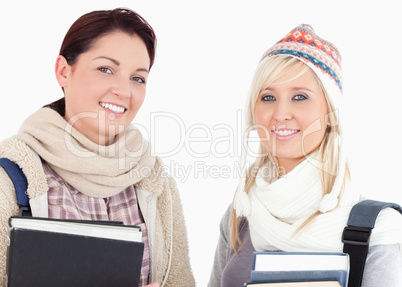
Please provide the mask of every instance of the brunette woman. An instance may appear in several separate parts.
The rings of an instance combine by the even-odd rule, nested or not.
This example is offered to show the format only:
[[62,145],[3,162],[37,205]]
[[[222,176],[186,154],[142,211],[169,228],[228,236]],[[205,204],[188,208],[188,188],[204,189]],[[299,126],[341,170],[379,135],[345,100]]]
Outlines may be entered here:
[[[140,287],[156,282],[154,286],[195,286],[189,262],[187,237],[180,198],[174,180],[165,174],[161,160],[151,155],[149,144],[131,124],[144,100],[148,78],[155,56],[156,37],[152,28],[140,15],[128,9],[117,9],[104,11],[96,11],[83,15],[71,27],[64,38],[55,68],[56,78],[64,93],[62,98],[40,109],[26,119],[16,136],[0,143],[0,157],[5,157],[17,163],[23,169],[28,181],[28,195],[33,216],[68,219],[121,221],[125,224],[137,225],[142,228],[145,247],[141,272]],[[7,219],[19,212],[14,188],[6,173],[0,168],[0,284],[4,286],[7,242]]]

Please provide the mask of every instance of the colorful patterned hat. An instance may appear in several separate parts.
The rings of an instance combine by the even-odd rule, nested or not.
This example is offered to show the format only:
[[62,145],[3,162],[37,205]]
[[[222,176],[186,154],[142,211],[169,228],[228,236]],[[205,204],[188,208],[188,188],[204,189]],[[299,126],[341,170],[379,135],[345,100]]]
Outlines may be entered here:
[[273,57],[277,55],[289,55],[297,58],[311,68],[315,72],[322,82],[328,94],[335,109],[339,108],[340,95],[343,91],[341,68],[341,55],[335,46],[331,43],[319,37],[310,25],[302,24],[295,28],[267,51],[263,55],[260,62],[267,58]]

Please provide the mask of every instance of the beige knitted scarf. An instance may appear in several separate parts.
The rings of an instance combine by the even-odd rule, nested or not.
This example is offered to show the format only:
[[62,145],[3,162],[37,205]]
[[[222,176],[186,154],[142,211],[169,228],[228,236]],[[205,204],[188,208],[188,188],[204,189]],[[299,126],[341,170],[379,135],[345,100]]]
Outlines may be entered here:
[[149,143],[143,137],[138,129],[131,125],[126,128],[118,137],[114,143],[108,146],[101,146],[88,139],[69,124],[57,111],[45,107],[28,117],[21,127],[16,137],[24,142],[40,156],[56,172],[67,182],[75,188],[86,195],[98,198],[110,197],[120,192],[130,185],[137,183],[151,173],[155,164],[155,158],[151,156]]

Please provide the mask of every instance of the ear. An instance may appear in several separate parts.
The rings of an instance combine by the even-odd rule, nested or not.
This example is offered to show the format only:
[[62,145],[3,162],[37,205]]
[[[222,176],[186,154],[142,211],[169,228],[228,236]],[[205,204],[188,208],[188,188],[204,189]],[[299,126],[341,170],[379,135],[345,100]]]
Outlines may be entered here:
[[61,88],[62,87],[63,88],[68,86],[68,78],[70,67],[65,57],[61,55],[59,55],[56,60],[55,69],[56,78]]
[[330,115],[328,114],[326,115],[325,116],[325,120],[326,126],[331,126],[331,124]]

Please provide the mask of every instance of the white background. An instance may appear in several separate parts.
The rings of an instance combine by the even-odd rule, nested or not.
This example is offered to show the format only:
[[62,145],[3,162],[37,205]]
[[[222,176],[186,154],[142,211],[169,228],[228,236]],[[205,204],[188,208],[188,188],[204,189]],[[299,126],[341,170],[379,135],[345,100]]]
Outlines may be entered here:
[[[54,65],[63,37],[72,23],[81,15],[93,10],[129,7],[144,17],[155,29],[158,39],[157,57],[149,79],[146,101],[134,122],[147,130],[156,154],[160,155],[170,173],[176,178],[180,191],[187,223],[192,267],[199,287],[207,285],[219,231],[218,226],[222,215],[232,199],[238,178],[233,171],[239,155],[241,113],[252,76],[261,54],[298,24],[309,23],[319,35],[335,44],[342,53],[343,59],[345,105],[343,118],[354,185],[364,194],[373,198],[402,202],[402,189],[400,185],[401,137],[401,113],[402,51],[400,7],[398,1],[167,1],[105,1],[3,1],[0,5],[0,38],[1,63],[0,76],[1,102],[0,106],[1,140],[13,135],[26,117],[42,106],[61,97],[62,93],[55,80]],[[190,171],[186,177],[181,174],[183,168]]]

